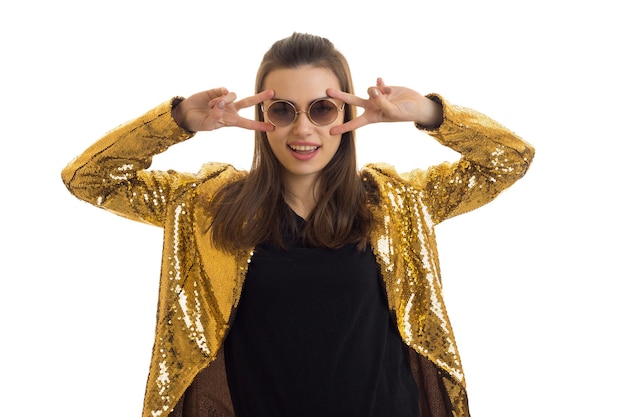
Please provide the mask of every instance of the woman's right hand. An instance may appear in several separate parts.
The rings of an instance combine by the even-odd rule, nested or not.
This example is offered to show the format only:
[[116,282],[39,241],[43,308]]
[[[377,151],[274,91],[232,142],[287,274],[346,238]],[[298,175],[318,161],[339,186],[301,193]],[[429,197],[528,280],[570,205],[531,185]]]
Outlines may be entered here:
[[172,111],[172,116],[178,125],[186,130],[194,132],[215,130],[227,126],[234,126],[251,130],[270,131],[275,128],[269,123],[243,118],[237,112],[242,109],[254,106],[273,97],[274,93],[272,90],[267,90],[252,96],[236,101],[236,95],[225,88],[216,88],[195,94],[181,101]]

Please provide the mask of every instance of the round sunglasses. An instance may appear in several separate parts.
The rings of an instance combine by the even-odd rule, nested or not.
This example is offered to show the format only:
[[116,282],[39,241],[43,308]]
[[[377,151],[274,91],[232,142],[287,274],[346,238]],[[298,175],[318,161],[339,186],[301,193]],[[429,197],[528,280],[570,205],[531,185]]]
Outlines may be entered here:
[[327,98],[322,98],[314,101],[310,104],[307,111],[298,111],[295,105],[289,101],[285,100],[277,100],[273,102],[266,108],[262,106],[262,110],[266,115],[268,122],[277,127],[282,127],[287,126],[294,122],[300,113],[305,113],[313,124],[320,126],[331,124],[337,119],[339,112],[344,111],[345,103],[342,104],[340,108],[331,100]]

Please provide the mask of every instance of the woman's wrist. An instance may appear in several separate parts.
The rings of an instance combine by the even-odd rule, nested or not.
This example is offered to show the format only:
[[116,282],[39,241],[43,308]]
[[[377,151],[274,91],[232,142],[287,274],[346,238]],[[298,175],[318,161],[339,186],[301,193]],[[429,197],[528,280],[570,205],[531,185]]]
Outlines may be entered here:
[[424,97],[425,100],[422,113],[420,116],[419,120],[414,120],[417,127],[428,129],[436,129],[442,124],[443,120],[443,107],[441,103],[428,97]]
[[178,126],[183,128],[185,127],[181,125],[182,120],[182,116],[181,111],[180,104],[182,101],[182,99],[177,99],[173,104],[171,112],[171,115],[174,120]]

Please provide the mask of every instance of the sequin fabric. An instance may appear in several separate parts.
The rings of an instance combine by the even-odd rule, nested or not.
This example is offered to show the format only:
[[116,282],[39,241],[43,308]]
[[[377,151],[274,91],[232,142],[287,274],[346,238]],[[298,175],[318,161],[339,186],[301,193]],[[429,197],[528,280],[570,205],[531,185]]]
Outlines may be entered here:
[[[134,220],[145,222],[164,228],[164,242],[155,339],[144,404],[143,417],[167,416],[199,372],[215,359],[227,332],[233,311],[239,299],[252,250],[245,250],[234,256],[221,252],[212,246],[206,234],[209,222],[202,208],[220,186],[246,174],[226,164],[207,164],[196,174],[148,170],[153,156],[194,135],[178,127],[170,116],[174,99],[159,106],[137,119],[111,131],[68,165],[62,172],[63,182],[75,196],[96,206]],[[511,132],[480,113],[448,104],[439,96],[431,95],[444,104],[444,122],[437,130],[425,131],[443,144],[461,153],[463,157],[458,161],[400,175],[390,166],[368,165],[361,171],[376,225],[370,238],[387,291],[389,306],[396,318],[400,333],[406,344],[437,367],[453,417],[469,416],[463,369],[443,299],[434,227],[443,220],[474,209],[492,200],[499,193],[524,175],[534,155],[534,149]]]

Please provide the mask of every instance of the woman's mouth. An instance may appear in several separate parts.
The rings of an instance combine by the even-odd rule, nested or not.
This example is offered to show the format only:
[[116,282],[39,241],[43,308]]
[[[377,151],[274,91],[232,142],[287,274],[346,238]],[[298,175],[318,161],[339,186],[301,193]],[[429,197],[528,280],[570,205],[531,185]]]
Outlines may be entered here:
[[308,153],[312,153],[316,151],[316,150],[320,148],[320,146],[308,145],[288,145],[288,146],[291,150],[295,152],[304,154]]

